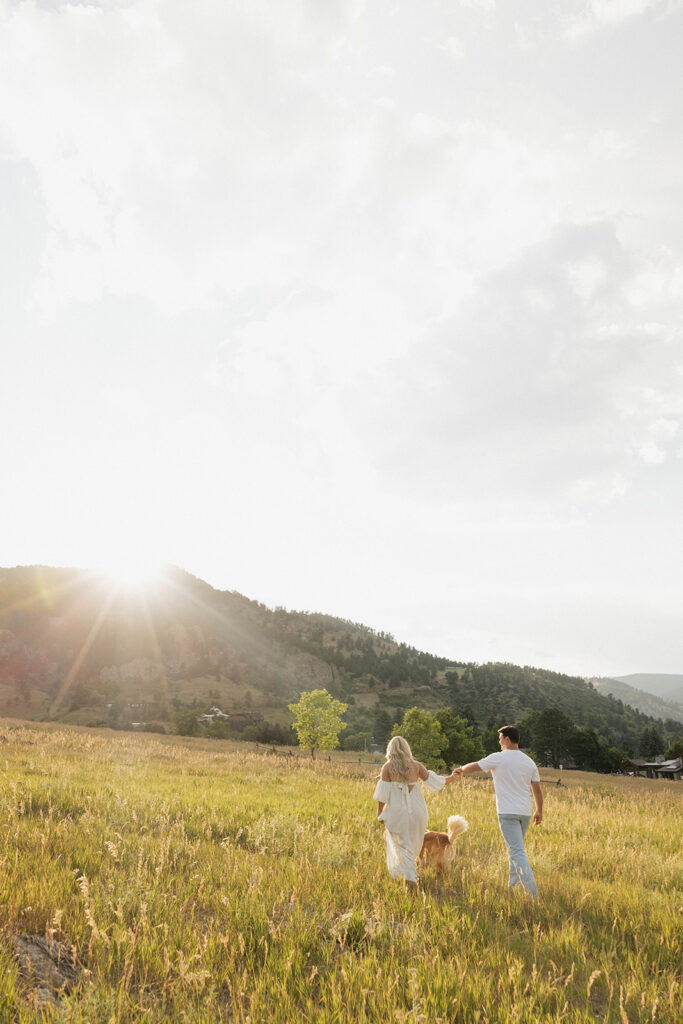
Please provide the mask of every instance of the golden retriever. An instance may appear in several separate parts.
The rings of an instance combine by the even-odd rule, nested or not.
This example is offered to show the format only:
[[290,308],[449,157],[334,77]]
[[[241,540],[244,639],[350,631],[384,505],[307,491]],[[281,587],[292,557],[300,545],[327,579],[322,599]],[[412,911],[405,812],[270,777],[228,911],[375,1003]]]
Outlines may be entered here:
[[423,865],[430,865],[438,868],[443,875],[455,857],[455,840],[468,829],[468,822],[461,815],[451,815],[447,822],[448,832],[444,833],[428,830],[425,834],[419,858]]

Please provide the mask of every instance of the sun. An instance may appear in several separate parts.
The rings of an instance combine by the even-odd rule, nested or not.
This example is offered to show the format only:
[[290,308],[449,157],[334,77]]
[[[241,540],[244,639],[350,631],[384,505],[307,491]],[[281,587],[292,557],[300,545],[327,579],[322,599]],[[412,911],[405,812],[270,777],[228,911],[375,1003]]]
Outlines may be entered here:
[[139,556],[127,555],[111,560],[105,565],[101,566],[101,570],[118,589],[141,589],[150,586],[159,578],[162,568],[160,564]]

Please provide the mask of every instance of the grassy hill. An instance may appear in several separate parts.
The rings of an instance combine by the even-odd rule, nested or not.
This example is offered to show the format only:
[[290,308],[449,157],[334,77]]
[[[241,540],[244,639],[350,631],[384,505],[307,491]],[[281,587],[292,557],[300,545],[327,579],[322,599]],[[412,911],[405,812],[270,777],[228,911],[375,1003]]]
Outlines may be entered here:
[[[519,721],[531,712],[554,706],[567,713],[578,726],[590,726],[612,743],[636,751],[640,732],[654,720],[617,699],[602,695],[588,681],[536,668],[502,664],[477,665],[460,663],[417,650],[367,626],[318,613],[271,609],[234,591],[220,591],[179,568],[169,566],[154,584],[141,589],[122,588],[93,571],[35,566],[0,569],[0,713],[22,718],[125,728],[137,723],[156,731],[175,731],[195,727],[198,716],[215,705],[228,715],[231,730],[265,730],[264,735],[285,740],[291,716],[286,706],[302,691],[323,687],[350,704],[345,742],[350,746],[381,740],[406,708],[417,705],[427,709],[454,707],[480,728],[504,721]],[[681,731],[678,722],[660,723],[665,737],[672,738]]]
[[[541,893],[537,905],[508,894],[506,861],[489,779],[469,779],[429,799],[430,827],[442,828],[453,811],[465,814],[471,828],[459,842],[455,864],[446,882],[427,868],[419,892],[392,881],[386,872],[383,834],[371,798],[377,768],[254,754],[243,746],[174,737],[157,737],[0,721],[4,781],[0,793],[3,898],[0,902],[0,1020],[25,1024],[41,1019],[86,1024],[233,1024],[291,1024],[296,1021],[378,1024],[391,1021],[466,1024],[590,1024],[673,1024],[681,1004],[680,856],[681,808],[675,784],[564,772],[564,786],[546,786],[543,826],[533,827],[526,843]],[[61,995],[59,979],[49,987],[12,955],[19,943],[46,939],[74,966]]]

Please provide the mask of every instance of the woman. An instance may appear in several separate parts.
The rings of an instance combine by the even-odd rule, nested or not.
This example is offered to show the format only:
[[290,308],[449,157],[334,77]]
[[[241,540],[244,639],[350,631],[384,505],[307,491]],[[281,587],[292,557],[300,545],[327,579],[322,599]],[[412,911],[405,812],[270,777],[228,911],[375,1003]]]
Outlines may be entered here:
[[408,742],[402,736],[394,736],[387,745],[386,758],[373,797],[378,803],[378,819],[384,823],[386,832],[387,866],[391,876],[417,882],[416,860],[421,850],[428,819],[428,811],[419,782],[430,792],[438,792],[456,779],[453,774],[445,777],[428,770],[419,762],[414,759]]

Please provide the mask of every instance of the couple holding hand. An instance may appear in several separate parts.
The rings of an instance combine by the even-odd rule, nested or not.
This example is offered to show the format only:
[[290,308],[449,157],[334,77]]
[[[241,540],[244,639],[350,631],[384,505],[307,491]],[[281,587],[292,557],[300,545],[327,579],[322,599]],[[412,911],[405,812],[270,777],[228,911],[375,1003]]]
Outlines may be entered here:
[[525,851],[524,838],[532,816],[532,792],[536,807],[533,819],[535,824],[541,824],[543,800],[538,769],[534,761],[519,749],[519,731],[513,726],[503,726],[497,731],[501,750],[455,770],[447,777],[428,770],[413,758],[409,743],[401,736],[392,737],[387,747],[386,758],[373,797],[378,803],[378,817],[386,826],[387,866],[391,876],[417,882],[417,858],[421,850],[428,819],[428,812],[420,782],[428,792],[438,792],[464,775],[490,771],[493,777],[499,824],[509,855],[509,887],[521,886],[534,900],[538,894],[535,879]]

